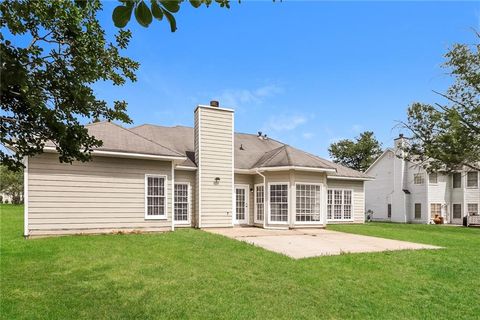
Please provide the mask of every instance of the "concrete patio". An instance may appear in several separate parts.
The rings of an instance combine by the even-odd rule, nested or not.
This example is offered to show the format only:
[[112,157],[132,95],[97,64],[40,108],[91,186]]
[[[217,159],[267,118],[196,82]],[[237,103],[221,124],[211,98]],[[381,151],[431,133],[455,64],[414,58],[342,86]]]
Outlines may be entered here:
[[204,230],[206,231],[249,243],[277,253],[283,254],[295,259],[307,258],[316,256],[339,255],[343,253],[360,253],[402,250],[437,249],[442,248],[435,246],[368,236],[358,235],[340,232],[321,229],[299,229],[273,230],[250,227],[237,227],[233,228],[209,228]]

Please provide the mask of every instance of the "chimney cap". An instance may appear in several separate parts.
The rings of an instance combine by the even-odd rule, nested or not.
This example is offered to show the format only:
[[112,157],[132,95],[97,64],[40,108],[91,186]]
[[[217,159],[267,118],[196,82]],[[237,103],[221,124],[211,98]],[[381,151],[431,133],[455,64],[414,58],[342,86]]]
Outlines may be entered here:
[[211,100],[210,102],[210,106],[212,107],[216,107],[217,109],[219,106],[219,101],[215,100]]

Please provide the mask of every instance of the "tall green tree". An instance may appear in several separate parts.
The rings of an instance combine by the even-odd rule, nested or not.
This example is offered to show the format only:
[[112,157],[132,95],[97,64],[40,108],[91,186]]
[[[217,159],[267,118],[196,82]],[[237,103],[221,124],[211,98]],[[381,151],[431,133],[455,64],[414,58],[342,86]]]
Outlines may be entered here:
[[382,153],[381,143],[374,137],[374,133],[370,131],[367,131],[362,133],[357,137],[354,140],[344,139],[330,145],[329,149],[329,153],[334,162],[362,172],[366,171],[370,166]]
[[[11,169],[22,168],[22,159],[42,152],[45,142],[50,140],[55,144],[61,162],[88,161],[94,148],[101,146],[102,142],[89,134],[81,124],[82,121],[117,120],[126,123],[132,122],[126,113],[127,103],[121,99],[110,104],[95,96],[92,86],[95,82],[104,81],[120,86],[129,81],[136,81],[135,71],[140,67],[137,62],[121,55],[121,51],[127,48],[132,33],[125,29],[118,30],[113,42],[107,41],[104,31],[97,18],[98,12],[102,10],[101,0],[11,0],[0,2],[0,64],[1,84],[0,142],[14,151],[11,155],[0,148],[0,161]],[[172,33],[177,29],[174,14],[179,11],[182,0],[121,0],[111,15],[116,27],[125,28],[133,15],[139,24],[146,27],[155,19],[169,21]],[[229,0],[189,0],[190,4],[195,8],[216,3],[221,7],[230,8]]]
[[480,171],[480,40],[480,34],[476,33],[475,37],[476,43],[472,45],[464,44],[456,44],[447,52],[444,66],[455,81],[445,93],[435,92],[442,98],[443,102],[433,104],[414,103],[409,107],[407,120],[403,125],[411,134],[411,138],[405,146],[406,155],[409,160],[421,165],[430,171],[443,170],[453,170],[464,166]]
[[110,121],[117,120],[129,123],[130,119],[126,113],[127,104],[121,100],[116,101],[111,105],[95,96],[92,85],[99,81],[106,81],[116,85],[124,85],[128,80],[133,81],[139,64],[119,53],[128,46],[131,35],[129,30],[118,30],[113,42],[107,41],[104,31],[97,18],[97,12],[103,8],[100,0],[79,1],[13,0],[0,2],[0,39],[1,107],[0,142],[16,151],[13,155],[0,150],[1,163],[13,169],[21,167],[22,158],[40,153],[48,139],[54,142],[62,162],[77,160],[85,161],[90,159],[90,151],[103,143],[89,134],[80,123],[81,118],[88,120],[100,118]]
[[17,204],[21,203],[22,199],[23,191],[23,171],[19,170],[13,171],[4,166],[0,166],[0,192],[7,195],[11,197],[12,203]]

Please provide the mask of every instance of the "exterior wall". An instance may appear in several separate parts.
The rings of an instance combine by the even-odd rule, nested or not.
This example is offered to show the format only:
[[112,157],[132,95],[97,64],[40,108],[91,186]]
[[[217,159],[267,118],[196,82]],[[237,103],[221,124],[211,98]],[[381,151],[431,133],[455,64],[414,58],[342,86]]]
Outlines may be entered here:
[[[234,177],[234,184],[237,185],[248,185],[248,202],[247,206],[248,214],[248,219],[247,223],[250,225],[254,225],[254,192],[249,191],[254,189],[254,177],[253,175],[245,174],[235,174]],[[234,213],[235,215],[235,211],[234,209]]]
[[[188,183],[190,185],[189,194],[190,205],[189,209],[190,219],[190,224],[185,224],[185,226],[196,226],[195,221],[196,217],[195,213],[196,203],[196,171],[179,170],[175,170],[174,179],[175,183],[180,182]],[[180,226],[176,221],[174,226]]]
[[[107,232],[115,230],[136,229],[149,231],[164,230],[170,230],[172,209],[171,170],[172,166],[171,162],[103,157],[94,157],[92,161],[84,163],[76,162],[71,165],[58,163],[58,155],[45,153],[35,157],[29,158],[27,179],[28,189],[28,227],[30,235]],[[167,219],[163,220],[145,220],[145,174],[166,175]]]
[[368,174],[376,179],[373,181],[365,181],[365,193],[366,211],[371,210],[373,211],[373,220],[390,220],[388,217],[388,204],[392,204],[392,197],[394,189],[393,180],[394,168],[393,164],[394,156],[393,152],[389,151],[380,159],[379,159],[375,166],[370,169]]
[[429,203],[428,208],[430,212],[430,204],[435,203],[440,203],[442,206],[442,215],[446,220],[444,221],[449,222],[450,220],[450,201],[451,197],[450,192],[451,188],[450,183],[451,180],[449,175],[442,174],[438,173],[437,178],[437,183],[430,183],[427,176],[426,182],[428,185],[428,197]]
[[353,204],[353,221],[329,221],[326,223],[365,223],[365,201],[364,182],[362,181],[343,180],[331,179],[327,179],[327,187],[334,189],[348,189],[353,190],[352,200]]
[[[405,189],[411,191],[407,198],[408,202],[409,211],[406,212],[406,222],[425,223],[429,221],[430,213],[430,207],[428,198],[429,180],[427,172],[419,166],[413,165],[409,163],[406,163],[406,167],[408,168]],[[419,173],[423,174],[425,179],[424,184],[418,185],[414,184],[414,175]],[[421,219],[414,219],[414,211],[415,203],[421,203]]]
[[[196,159],[198,167],[197,174],[199,227],[228,227],[232,226],[233,210],[233,187],[234,183],[233,178],[233,112],[227,109],[198,106],[195,112],[195,143]],[[221,179],[217,184],[215,181],[216,177]]]

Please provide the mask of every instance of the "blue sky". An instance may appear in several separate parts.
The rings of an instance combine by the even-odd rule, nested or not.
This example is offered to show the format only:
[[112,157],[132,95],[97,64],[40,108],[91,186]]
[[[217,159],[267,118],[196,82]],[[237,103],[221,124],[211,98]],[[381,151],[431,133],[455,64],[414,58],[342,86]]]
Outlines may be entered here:
[[[212,99],[218,99],[222,106],[236,109],[235,127],[237,132],[255,133],[260,130],[284,142],[327,158],[330,142],[343,138],[352,138],[365,130],[372,130],[386,147],[398,134],[397,121],[405,119],[406,109],[413,101],[432,102],[439,100],[431,90],[444,90],[451,80],[441,67],[444,53],[454,43],[471,43],[475,40],[470,27],[479,28],[480,4],[476,2],[455,3],[435,2],[303,2],[286,0],[281,3],[268,1],[233,3],[231,9],[222,9],[215,5],[210,8],[193,9],[185,2],[177,15],[178,31],[170,34],[167,22],[155,22],[147,29],[141,27],[133,20],[129,25],[133,32],[133,39],[125,54],[141,63],[137,82],[116,88],[108,84],[100,84],[95,87],[99,96],[108,100],[123,99],[129,103],[129,112],[135,124],[185,125],[192,126],[194,106],[207,103]],[[109,33],[115,30],[111,18],[111,13],[117,2],[106,3],[100,20]]]

